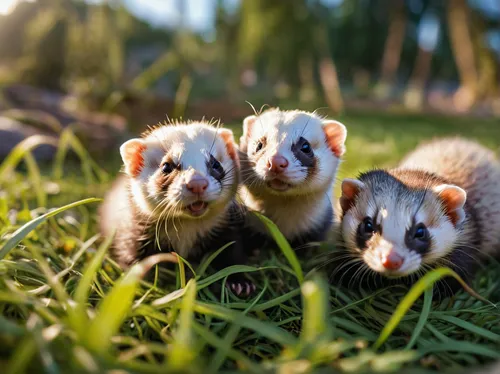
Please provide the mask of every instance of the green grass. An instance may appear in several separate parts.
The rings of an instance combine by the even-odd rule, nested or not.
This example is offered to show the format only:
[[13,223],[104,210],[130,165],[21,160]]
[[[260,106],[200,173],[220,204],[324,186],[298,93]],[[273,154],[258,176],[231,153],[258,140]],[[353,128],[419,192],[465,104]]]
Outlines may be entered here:
[[[53,168],[40,168],[29,157],[25,165],[16,166],[25,156],[25,148],[0,165],[0,328],[0,363],[3,373],[41,372],[51,373],[102,372],[114,369],[142,373],[238,371],[298,373],[355,372],[370,371],[377,372],[424,372],[448,369],[455,372],[500,359],[500,312],[495,305],[481,301],[462,291],[453,298],[432,304],[430,290],[421,299],[415,300],[444,269],[432,274],[409,292],[398,287],[371,293],[364,290],[348,291],[327,283],[315,257],[301,264],[275,231],[281,251],[269,252],[259,264],[231,267],[214,274],[207,270],[208,258],[195,269],[199,277],[186,283],[183,271],[164,271],[161,278],[155,262],[172,260],[169,256],[156,257],[134,267],[124,275],[107,255],[108,242],[98,236],[96,210],[98,203],[90,198],[102,197],[111,180],[88,156],[75,139],[66,133],[65,142]],[[347,156],[338,177],[351,176],[371,166],[389,166],[422,139],[456,133],[475,138],[491,147],[499,147],[500,125],[492,121],[460,119],[349,114],[340,119],[348,126]],[[239,299],[224,289],[217,291],[211,284],[222,281],[233,272],[246,272],[259,287],[256,295],[250,299]],[[498,300],[499,264],[491,264],[480,273],[473,285],[474,290],[490,301]],[[64,163],[64,149],[73,148],[83,163]],[[111,175],[117,173],[118,151],[104,163]],[[144,273],[151,268],[152,277],[144,278]],[[238,138],[241,132],[238,125],[233,127]],[[46,207],[63,207],[56,212]]]

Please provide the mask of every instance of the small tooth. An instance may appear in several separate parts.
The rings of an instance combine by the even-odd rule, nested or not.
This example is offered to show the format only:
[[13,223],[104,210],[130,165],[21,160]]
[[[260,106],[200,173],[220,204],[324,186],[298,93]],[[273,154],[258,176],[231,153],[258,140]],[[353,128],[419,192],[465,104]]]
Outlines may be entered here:
[[241,284],[239,282],[237,285],[237,292],[236,290],[237,295],[240,295],[242,291],[243,288]]
[[236,286],[234,283],[230,285],[230,288],[234,291]]
[[251,287],[249,283],[246,282],[245,284],[246,286],[246,295],[250,295],[251,291]]

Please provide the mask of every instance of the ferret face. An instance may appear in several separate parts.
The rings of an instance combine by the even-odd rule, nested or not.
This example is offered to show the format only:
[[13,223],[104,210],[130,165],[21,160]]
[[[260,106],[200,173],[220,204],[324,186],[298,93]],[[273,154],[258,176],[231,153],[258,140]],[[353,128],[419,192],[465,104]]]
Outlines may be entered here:
[[245,186],[257,192],[269,192],[276,195],[302,195],[314,191],[322,190],[331,185],[334,179],[339,162],[339,158],[343,155],[346,135],[346,129],[341,123],[330,120],[324,120],[314,114],[298,111],[282,111],[273,108],[258,116],[249,116],[244,121],[244,133],[240,141],[240,149],[247,157],[242,163],[242,174]]
[[434,264],[441,262],[446,265],[445,257],[457,243],[459,232],[457,228],[465,219],[464,205],[465,201],[465,191],[456,186],[442,184],[428,189],[410,189],[394,178],[386,173],[384,178],[356,180],[347,179],[342,182],[342,196],[340,201],[344,214],[342,220],[342,233],[347,247],[351,254],[358,258],[372,270],[387,277],[401,277],[424,271]]
[[125,166],[125,171],[131,178],[132,195],[142,211],[155,217],[174,218],[178,217],[199,218],[219,213],[234,196],[239,178],[238,159],[231,130],[212,127],[203,123],[193,123],[191,124],[168,125],[159,127],[150,132],[145,138],[129,140],[121,146],[120,150]]

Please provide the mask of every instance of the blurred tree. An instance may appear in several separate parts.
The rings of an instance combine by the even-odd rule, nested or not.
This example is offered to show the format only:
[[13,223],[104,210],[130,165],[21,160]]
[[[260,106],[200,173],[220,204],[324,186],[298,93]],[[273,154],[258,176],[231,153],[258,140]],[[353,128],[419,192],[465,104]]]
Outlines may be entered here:
[[238,64],[240,72],[244,70],[254,70],[276,82],[285,82],[290,88],[290,93],[298,93],[298,98],[307,101],[313,100],[321,86],[325,94],[325,98],[334,111],[339,111],[343,106],[336,69],[332,57],[328,17],[330,12],[320,1],[292,0],[286,2],[279,0],[243,0],[240,9],[240,22],[238,46]]
[[39,5],[43,8],[36,15],[27,25],[25,29],[24,55],[18,67],[19,80],[25,83],[57,90],[61,89],[62,79],[64,72],[66,49],[66,38],[68,26],[67,20],[65,16],[54,4],[50,4],[46,1],[41,1]]
[[435,6],[435,3],[428,1],[422,11],[417,30],[418,50],[412,72],[404,96],[404,103],[407,108],[414,110],[421,110],[425,101],[425,90],[431,71],[431,65],[433,56],[439,42],[440,36],[440,30],[442,21],[438,14],[438,10]]
[[460,82],[460,87],[455,96],[455,106],[461,110],[467,110],[474,104],[477,94],[477,88],[478,76],[474,54],[474,49],[471,36],[469,15],[471,10],[466,0],[448,0],[447,5],[448,24],[450,31],[450,36],[456,64],[459,72]]
[[391,5],[391,19],[384,48],[384,52],[381,64],[381,70],[380,79],[375,91],[380,98],[387,98],[389,95],[392,87],[395,83],[400,62],[403,45],[405,39],[407,23],[406,10],[405,2],[400,0],[392,0]]
[[20,2],[15,8],[11,14],[4,16],[0,19],[0,58],[4,60],[12,60],[21,57],[25,51],[24,46],[25,35],[24,31],[26,26],[37,14],[40,8],[40,3],[36,3]]
[[477,91],[477,99],[488,99],[496,97],[500,94],[499,81],[500,77],[499,64],[493,50],[487,45],[487,24],[482,14],[474,10],[471,13],[471,31],[477,63],[478,74]]
[[316,7],[316,20],[313,29],[315,33],[315,39],[313,39],[313,43],[311,43],[319,54],[319,71],[320,79],[326,102],[335,115],[342,112],[344,108],[344,104],[341,92],[337,69],[333,59],[329,37],[327,20],[320,15],[327,13],[318,0],[314,4]]
[[[241,12],[239,11],[233,14],[229,14],[223,0],[217,0],[217,6],[215,24],[216,40],[217,40],[215,52],[217,56],[238,56],[239,45],[238,44],[240,21]],[[239,76],[238,58],[223,58],[219,57],[218,60],[220,69],[226,73],[226,87],[231,95],[236,94],[239,88],[240,83]]]

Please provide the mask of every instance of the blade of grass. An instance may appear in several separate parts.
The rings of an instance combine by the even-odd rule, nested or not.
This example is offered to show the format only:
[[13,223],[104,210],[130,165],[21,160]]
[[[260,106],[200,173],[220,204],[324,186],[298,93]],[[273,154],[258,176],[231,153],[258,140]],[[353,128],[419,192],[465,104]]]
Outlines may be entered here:
[[[225,341],[214,334],[209,330],[199,324],[195,322],[193,325],[193,327],[197,334],[199,335],[212,346],[218,348],[219,350],[226,349],[227,345]],[[260,374],[262,371],[261,367],[254,363],[249,359],[245,355],[239,351],[230,347],[227,351],[227,356],[237,361],[241,366],[241,364],[247,369],[251,372]]]
[[418,352],[414,351],[401,351],[392,351],[386,352],[375,357],[371,360],[370,365],[373,370],[377,372],[385,373],[392,372],[396,372],[401,369],[402,365],[418,360]]
[[29,335],[21,341],[17,346],[15,350],[12,354],[5,370],[5,374],[16,374],[23,373],[27,372],[27,366],[31,363],[33,358],[36,353],[36,345],[33,336]]
[[234,244],[234,241],[228,243],[213,253],[201,264],[200,265],[196,273],[198,278],[201,278],[204,274],[211,263],[220,253],[231,245]]
[[57,142],[54,138],[47,136],[38,135],[34,135],[25,139],[16,145],[9,154],[0,165],[0,182],[8,180],[8,176],[17,166],[24,157],[26,153],[39,146],[47,144],[57,147]]
[[50,211],[30,221],[24,225],[14,232],[10,238],[4,245],[0,251],[0,260],[2,259],[16,246],[32,231],[38,226],[47,220],[47,219],[67,210],[75,207],[81,205],[100,201],[103,199],[93,198],[89,198],[87,199],[81,200]]
[[452,276],[473,296],[482,301],[489,302],[474,292],[455,272],[448,268],[438,268],[429,272],[417,281],[397,307],[390,319],[384,327],[378,339],[374,344],[374,349],[378,349],[387,339],[392,333],[406,313],[413,304],[427,288],[431,286],[445,276]]
[[69,300],[69,296],[66,291],[63,285],[59,281],[57,276],[52,270],[49,264],[43,255],[39,253],[36,247],[28,247],[31,253],[33,258],[37,261],[39,269],[41,270],[54,294],[59,301],[66,304]]
[[495,359],[500,359],[500,351],[497,349],[492,349],[479,344],[477,344],[470,342],[452,340],[445,343],[437,343],[431,344],[422,348],[418,350],[420,358],[429,354],[435,354],[441,352],[460,352],[479,355]]
[[295,253],[288,242],[284,236],[279,230],[277,226],[268,218],[263,215],[256,212],[253,212],[265,225],[271,235],[284,255],[287,259],[295,273],[295,274],[300,285],[304,280],[304,276],[299,262]]
[[198,282],[198,290],[200,290],[207,287],[221,279],[225,278],[232,274],[239,273],[247,273],[270,269],[280,269],[276,266],[269,266],[257,268],[251,266],[241,265],[233,265],[221,270],[214,274]]
[[47,205],[47,196],[44,189],[41,176],[40,170],[35,159],[31,153],[31,152],[27,151],[24,156],[24,159],[27,167],[28,173],[30,179],[30,183],[35,193],[37,200],[37,205],[43,207]]
[[174,338],[172,343],[169,348],[169,357],[168,361],[169,367],[174,370],[187,370],[194,361],[197,356],[196,351],[193,346],[193,337],[191,333],[193,320],[193,308],[196,297],[196,281],[192,278],[185,287],[186,291],[179,308],[179,322],[174,334]]
[[444,321],[451,323],[455,325],[476,335],[481,336],[492,341],[499,343],[500,341],[500,335],[494,333],[471,323],[458,318],[453,316],[442,315],[438,317],[438,318]]
[[232,322],[241,326],[257,332],[263,336],[276,342],[284,346],[296,345],[297,339],[292,334],[285,330],[277,327],[270,323],[266,323],[261,321],[244,315],[243,313],[234,311],[220,306],[197,301],[195,304],[194,309],[197,313],[205,314],[228,321]]
[[237,337],[241,329],[238,325],[232,324],[222,341],[225,343],[224,346],[220,347],[215,354],[210,362],[210,365],[208,366],[207,373],[217,373],[220,369],[226,359],[226,357],[228,354],[234,341]]
[[314,279],[304,282],[301,287],[303,299],[303,321],[300,336],[300,341],[304,344],[311,344],[328,335],[328,311],[329,307],[328,303],[329,297],[329,288],[326,282],[320,276],[315,276]]
[[[275,307],[282,304],[286,301],[300,295],[301,291],[299,288],[282,295],[274,298],[266,302],[256,305],[251,308],[251,311],[259,312],[268,309]],[[233,309],[246,309],[248,304],[239,303],[231,303],[226,305]]]
[[172,261],[172,255],[169,253],[164,253],[151,256],[133,266],[118,280],[108,294],[104,296],[98,308],[98,311],[95,317],[91,322],[87,329],[86,341],[87,345],[91,350],[102,354],[106,354],[111,344],[111,337],[116,334],[131,308],[138,284],[142,278],[153,266],[162,261]]
[[73,328],[83,334],[88,324],[87,317],[85,312],[91,287],[98,270],[101,266],[104,258],[115,235],[110,235],[100,246],[90,262],[85,267],[74,294],[74,299],[76,304],[73,315],[70,312],[70,320],[73,325]]
[[416,325],[410,340],[404,350],[408,350],[412,348],[418,339],[428,319],[431,308],[432,302],[433,288],[431,287],[425,291],[424,296],[424,304],[417,325]]

